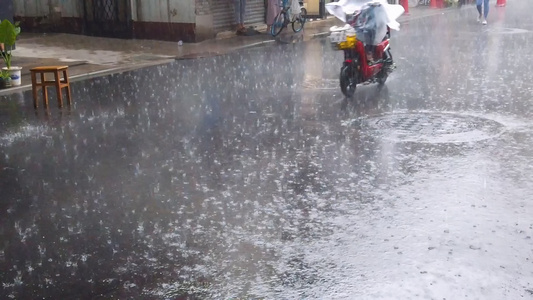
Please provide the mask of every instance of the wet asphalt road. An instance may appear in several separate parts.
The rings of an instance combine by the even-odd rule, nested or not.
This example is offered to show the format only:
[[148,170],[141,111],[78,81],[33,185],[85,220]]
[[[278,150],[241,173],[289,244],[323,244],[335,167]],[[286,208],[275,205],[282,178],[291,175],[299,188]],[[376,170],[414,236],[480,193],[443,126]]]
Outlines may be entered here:
[[393,34],[392,51],[398,67],[382,89],[375,85],[359,86],[354,100],[344,107],[337,80],[343,54],[332,51],[324,40],[251,49],[225,56],[181,61],[168,65],[73,84],[74,108],[34,113],[29,92],[0,100],[0,161],[0,299],[533,299],[533,71],[531,1],[517,0],[502,9],[491,8],[488,27],[477,24],[473,6],[442,15],[412,21]]

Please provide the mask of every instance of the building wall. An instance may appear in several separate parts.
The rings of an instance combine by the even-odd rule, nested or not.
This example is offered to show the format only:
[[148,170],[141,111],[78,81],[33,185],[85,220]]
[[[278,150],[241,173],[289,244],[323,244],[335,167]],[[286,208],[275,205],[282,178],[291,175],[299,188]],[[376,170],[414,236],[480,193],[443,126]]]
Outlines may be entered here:
[[152,39],[176,41],[182,40],[186,42],[193,42],[197,41],[195,32],[196,14],[196,0],[134,0],[135,11],[132,15],[134,37],[142,39]]
[[195,0],[196,9],[195,10],[195,18],[196,16],[195,24],[195,28],[196,40],[199,41],[212,38],[216,35],[213,29],[213,19],[211,6],[209,0]]
[[209,0],[195,0],[196,4],[196,15],[206,15],[211,14],[211,10]]
[[135,0],[136,14],[133,18],[134,21],[145,22],[156,22],[179,23],[194,23],[195,19],[195,0]]
[[[127,0],[129,33],[121,37],[131,37],[141,39],[153,39],[175,41],[196,42],[215,37],[216,32],[215,26],[217,15],[213,9],[213,5],[222,1],[226,2],[229,0]],[[57,32],[62,32],[93,35],[98,35],[101,33],[94,33],[85,18],[85,7],[91,7],[89,3],[97,0],[13,0],[15,20],[20,21],[24,31]],[[227,11],[224,17],[232,16],[232,11]],[[259,1],[263,4],[263,0],[249,0],[251,4]],[[114,36],[113,33],[103,36]],[[88,20],[92,23],[92,15]]]
[[64,17],[82,17],[81,1],[53,0],[44,1],[32,0],[14,0],[15,15],[21,16],[32,17],[44,17],[56,14],[62,15],[60,16]]
[[14,11],[13,0],[0,0],[0,20],[9,19],[7,20],[13,21]]
[[53,31],[60,30],[73,33],[78,33],[82,31],[82,22],[83,10],[81,1],[69,0],[13,0],[15,20],[20,21],[24,30]]

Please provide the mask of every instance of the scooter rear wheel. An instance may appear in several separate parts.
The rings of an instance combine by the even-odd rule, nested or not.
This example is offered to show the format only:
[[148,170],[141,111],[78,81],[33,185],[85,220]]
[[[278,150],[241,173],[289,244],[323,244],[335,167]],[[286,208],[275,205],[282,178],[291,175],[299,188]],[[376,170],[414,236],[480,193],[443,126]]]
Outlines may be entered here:
[[354,72],[354,68],[352,65],[346,64],[341,68],[340,77],[340,81],[341,93],[348,98],[352,98],[355,92],[357,83],[357,79]]

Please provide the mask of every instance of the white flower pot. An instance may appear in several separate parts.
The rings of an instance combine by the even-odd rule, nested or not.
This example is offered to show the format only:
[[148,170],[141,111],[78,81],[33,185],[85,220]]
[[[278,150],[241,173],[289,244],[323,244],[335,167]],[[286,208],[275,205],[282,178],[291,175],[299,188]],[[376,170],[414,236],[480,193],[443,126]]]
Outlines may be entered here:
[[11,66],[11,67],[9,70],[7,67],[3,67],[2,70],[6,70],[9,71],[11,79],[12,79],[11,84],[13,86],[20,86],[21,84],[21,71],[22,67]]

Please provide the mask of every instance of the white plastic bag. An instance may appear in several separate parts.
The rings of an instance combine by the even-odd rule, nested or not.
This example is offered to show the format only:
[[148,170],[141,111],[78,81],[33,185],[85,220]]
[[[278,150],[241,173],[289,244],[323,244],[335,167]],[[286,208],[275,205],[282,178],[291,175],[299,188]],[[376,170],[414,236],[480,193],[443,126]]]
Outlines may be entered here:
[[300,14],[301,8],[298,0],[292,0],[291,7],[291,13],[292,17],[294,17],[299,14]]

